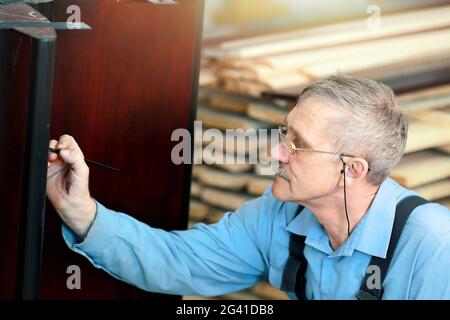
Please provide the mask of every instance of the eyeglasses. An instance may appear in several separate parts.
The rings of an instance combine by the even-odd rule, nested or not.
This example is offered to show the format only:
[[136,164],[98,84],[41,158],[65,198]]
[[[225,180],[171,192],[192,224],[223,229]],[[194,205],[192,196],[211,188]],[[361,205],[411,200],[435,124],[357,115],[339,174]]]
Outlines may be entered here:
[[297,151],[305,151],[321,153],[326,154],[337,155],[345,157],[350,157],[354,158],[355,156],[347,154],[341,153],[337,153],[326,151],[311,149],[312,148],[297,147],[287,136],[287,128],[283,126],[278,126],[279,132],[280,142],[291,155],[295,153]]

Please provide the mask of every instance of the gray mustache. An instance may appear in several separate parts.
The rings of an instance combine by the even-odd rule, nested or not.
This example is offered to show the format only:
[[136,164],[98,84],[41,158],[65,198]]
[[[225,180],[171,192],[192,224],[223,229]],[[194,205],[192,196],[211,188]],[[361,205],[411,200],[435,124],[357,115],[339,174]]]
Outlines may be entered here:
[[277,175],[287,180],[288,181],[290,181],[289,176],[287,173],[287,171],[284,166],[278,165],[278,170],[276,174]]

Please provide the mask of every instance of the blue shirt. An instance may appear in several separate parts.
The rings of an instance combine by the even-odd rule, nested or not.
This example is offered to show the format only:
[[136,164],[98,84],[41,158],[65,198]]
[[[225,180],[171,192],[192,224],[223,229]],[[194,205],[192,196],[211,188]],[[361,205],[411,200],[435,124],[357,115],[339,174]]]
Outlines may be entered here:
[[[85,240],[78,244],[75,234],[63,225],[63,237],[71,249],[85,256],[96,267],[104,270],[114,277],[148,291],[173,294],[215,296],[247,288],[266,278],[273,286],[280,287],[283,270],[289,254],[288,249],[290,233],[306,236],[304,253],[308,263],[306,274],[306,295],[308,299],[355,299],[371,256],[386,257],[397,202],[413,193],[388,178],[382,183],[376,196],[369,209],[344,244],[336,250],[331,249],[327,234],[312,212],[306,209],[294,219],[297,204],[283,202],[274,198],[270,188],[259,198],[247,202],[234,213],[226,213],[218,223],[210,225],[199,223],[189,230],[167,232],[144,224],[125,214],[110,210],[98,203],[97,215]],[[450,299],[450,213],[447,208],[434,202],[417,208],[412,213],[403,231],[383,285],[384,291],[383,299]],[[291,291],[287,293],[292,298],[296,297]]]

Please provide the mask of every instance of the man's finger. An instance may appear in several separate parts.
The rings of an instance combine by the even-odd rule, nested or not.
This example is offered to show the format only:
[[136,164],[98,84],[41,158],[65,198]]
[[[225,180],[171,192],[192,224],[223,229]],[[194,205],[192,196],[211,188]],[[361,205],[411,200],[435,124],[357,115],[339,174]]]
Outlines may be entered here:
[[[49,164],[50,167],[50,162],[56,161],[58,157],[56,153],[50,152],[49,151],[48,161],[50,161]],[[51,148],[56,149],[56,148],[58,141],[54,140],[51,140],[49,143],[49,148]]]
[[65,134],[60,137],[58,142],[56,146],[57,149],[68,149],[72,150],[79,149],[79,147],[75,140],[72,136]]
[[63,161],[69,165],[74,169],[75,173],[81,177],[85,177],[88,176],[88,171],[89,169],[87,165],[84,160],[84,156],[79,148],[78,148],[74,150],[66,149],[61,149],[59,155]]

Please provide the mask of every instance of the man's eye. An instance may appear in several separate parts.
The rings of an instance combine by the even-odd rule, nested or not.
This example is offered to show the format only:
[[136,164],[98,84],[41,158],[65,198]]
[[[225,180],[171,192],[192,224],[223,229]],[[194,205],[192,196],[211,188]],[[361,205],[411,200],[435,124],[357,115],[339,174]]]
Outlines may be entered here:
[[302,141],[298,139],[295,136],[291,138],[292,143],[298,148],[302,148],[303,146],[303,145]]

